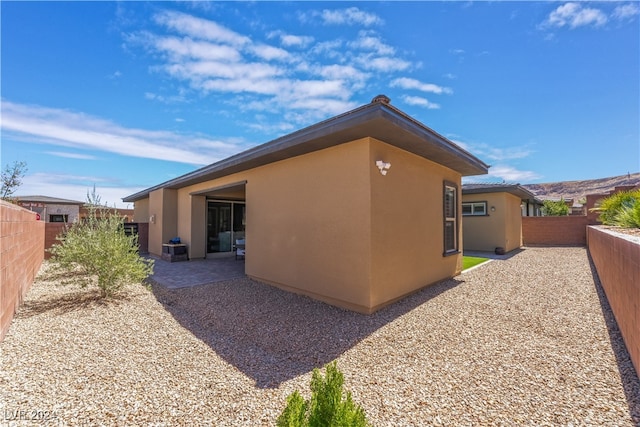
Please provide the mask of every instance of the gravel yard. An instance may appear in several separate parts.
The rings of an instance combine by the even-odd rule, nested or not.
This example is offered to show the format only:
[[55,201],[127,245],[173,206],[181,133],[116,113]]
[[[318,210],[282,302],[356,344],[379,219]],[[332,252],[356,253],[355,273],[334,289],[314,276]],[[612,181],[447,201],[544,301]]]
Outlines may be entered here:
[[56,279],[41,273],[0,346],[0,409],[3,423],[22,425],[33,416],[49,419],[51,425],[273,425],[289,393],[298,388],[306,398],[312,369],[336,359],[355,401],[361,404],[374,425],[597,425],[635,426],[640,423],[640,386],[609,309],[594,279],[585,248],[527,248],[509,259],[492,261],[452,279],[428,288],[370,316],[348,312],[244,278],[226,282],[174,290],[154,286],[152,291],[134,286],[121,297],[104,303],[93,292],[55,285]]

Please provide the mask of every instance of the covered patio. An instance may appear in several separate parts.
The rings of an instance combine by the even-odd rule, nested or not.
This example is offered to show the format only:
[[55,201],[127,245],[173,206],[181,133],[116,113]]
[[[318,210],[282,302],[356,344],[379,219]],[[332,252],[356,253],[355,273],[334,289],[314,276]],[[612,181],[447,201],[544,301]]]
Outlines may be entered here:
[[183,262],[169,262],[154,256],[150,257],[155,260],[154,272],[150,279],[154,282],[168,289],[176,289],[215,283],[245,277],[245,264],[244,259],[236,259],[235,255],[230,255],[209,257],[205,259],[196,259]]

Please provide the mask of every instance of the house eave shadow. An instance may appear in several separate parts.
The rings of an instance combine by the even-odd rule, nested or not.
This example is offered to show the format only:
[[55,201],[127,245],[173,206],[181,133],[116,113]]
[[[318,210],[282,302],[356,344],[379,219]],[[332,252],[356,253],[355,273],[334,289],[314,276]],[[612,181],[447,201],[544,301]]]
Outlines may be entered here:
[[281,383],[321,367],[332,361],[380,328],[437,296],[464,282],[457,277],[428,286],[370,315],[362,314],[342,309],[247,278],[180,289],[169,289],[152,283],[153,294],[182,326],[207,345],[226,361],[254,380],[258,388],[277,388]]

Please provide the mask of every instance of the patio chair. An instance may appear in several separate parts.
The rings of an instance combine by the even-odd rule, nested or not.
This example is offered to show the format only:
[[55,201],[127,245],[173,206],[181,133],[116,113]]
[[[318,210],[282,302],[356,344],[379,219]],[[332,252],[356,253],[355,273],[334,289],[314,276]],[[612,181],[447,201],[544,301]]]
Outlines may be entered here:
[[245,256],[245,239],[243,238],[241,239],[236,239],[234,248],[235,252],[235,257],[237,261],[240,257],[244,258]]

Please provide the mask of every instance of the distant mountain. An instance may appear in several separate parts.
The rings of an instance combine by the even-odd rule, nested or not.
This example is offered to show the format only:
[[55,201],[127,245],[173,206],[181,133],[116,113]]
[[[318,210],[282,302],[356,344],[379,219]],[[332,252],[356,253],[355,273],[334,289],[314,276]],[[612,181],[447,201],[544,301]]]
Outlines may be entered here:
[[550,183],[534,184],[526,184],[522,186],[534,194],[538,198],[543,200],[548,199],[572,199],[576,202],[584,197],[588,194],[594,194],[607,193],[615,188],[619,186],[636,185],[640,185],[640,173],[634,173],[613,177],[589,180],[573,181],[567,181]]

